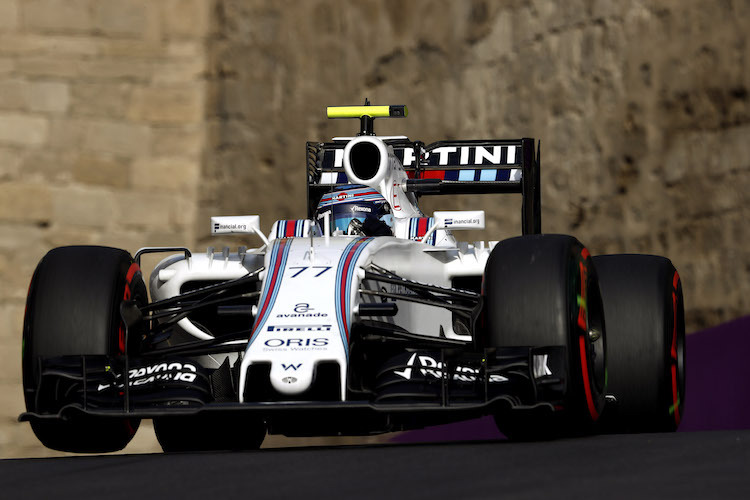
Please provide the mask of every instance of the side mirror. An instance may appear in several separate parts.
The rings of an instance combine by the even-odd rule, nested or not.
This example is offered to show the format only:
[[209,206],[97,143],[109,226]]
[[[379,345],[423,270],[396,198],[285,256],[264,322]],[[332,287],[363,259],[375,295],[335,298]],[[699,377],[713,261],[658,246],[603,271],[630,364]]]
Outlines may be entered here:
[[420,242],[426,242],[433,232],[439,229],[458,230],[464,230],[485,229],[485,213],[482,209],[478,211],[438,211],[434,212],[434,223],[429,229]]
[[257,234],[263,241],[267,246],[269,242],[266,236],[260,229],[260,216],[256,215],[251,215],[247,216],[231,216],[211,217],[211,235],[238,234]]

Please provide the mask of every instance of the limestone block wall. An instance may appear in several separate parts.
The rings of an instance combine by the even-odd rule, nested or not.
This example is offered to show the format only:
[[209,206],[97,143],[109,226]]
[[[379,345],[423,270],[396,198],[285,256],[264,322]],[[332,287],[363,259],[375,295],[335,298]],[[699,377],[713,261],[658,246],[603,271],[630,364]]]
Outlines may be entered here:
[[23,405],[20,383],[20,334],[27,286],[37,262],[52,247],[70,244],[98,244],[134,250],[147,245],[173,245],[190,243],[193,237],[196,194],[205,139],[206,61],[204,48],[210,25],[210,6],[208,0],[0,0],[0,277],[0,456],[47,453],[32,436],[28,426],[14,422]]

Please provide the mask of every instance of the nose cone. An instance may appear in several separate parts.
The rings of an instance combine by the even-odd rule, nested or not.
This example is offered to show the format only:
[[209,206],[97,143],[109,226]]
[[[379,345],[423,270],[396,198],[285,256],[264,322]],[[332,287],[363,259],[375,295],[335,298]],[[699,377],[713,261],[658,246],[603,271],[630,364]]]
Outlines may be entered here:
[[273,388],[281,394],[290,396],[300,394],[304,392],[310,388],[313,380],[314,366],[312,362],[308,360],[291,360],[278,361],[273,363],[270,372],[270,381]]

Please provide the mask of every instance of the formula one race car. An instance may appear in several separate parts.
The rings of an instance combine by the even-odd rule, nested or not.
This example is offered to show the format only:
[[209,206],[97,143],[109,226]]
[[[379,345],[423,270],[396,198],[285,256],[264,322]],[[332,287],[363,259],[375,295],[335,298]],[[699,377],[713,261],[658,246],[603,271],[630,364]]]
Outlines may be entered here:
[[[239,234],[263,240],[262,247],[195,253],[186,248],[143,248],[134,255],[114,248],[82,246],[54,248],[40,261],[30,285],[23,335],[23,384],[27,411],[20,416],[49,448],[79,452],[109,452],[126,446],[143,418],[153,419],[158,440],[165,451],[258,448],[267,432],[291,436],[376,434],[493,415],[501,432],[513,439],[535,439],[607,431],[668,431],[677,429],[684,404],[684,314],[680,278],[668,258],[643,255],[593,256],[574,236],[541,234],[539,150],[533,139],[444,141],[427,145],[400,137],[377,137],[372,130],[375,117],[406,117],[405,106],[365,106],[328,108],[329,118],[359,118],[360,134],[323,143],[307,143],[307,219],[275,221],[268,236],[261,231],[259,216],[212,217],[211,230],[214,235]],[[419,211],[418,198],[423,195],[521,193],[522,235],[505,241],[467,243],[454,238],[457,231],[485,228],[484,211],[437,211],[430,218]],[[150,274],[150,303],[139,262],[144,253],[169,252]]]

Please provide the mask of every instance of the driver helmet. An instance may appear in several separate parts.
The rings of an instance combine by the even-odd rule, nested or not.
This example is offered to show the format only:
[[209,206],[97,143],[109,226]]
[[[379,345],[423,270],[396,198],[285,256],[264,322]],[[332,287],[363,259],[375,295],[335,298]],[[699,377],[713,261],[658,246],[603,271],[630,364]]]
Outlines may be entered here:
[[336,234],[370,236],[392,236],[393,219],[390,206],[383,196],[373,188],[360,185],[346,185],[338,187],[333,191],[324,195],[319,202],[315,215],[315,219],[324,230],[324,219],[327,213],[330,218],[330,234]]

